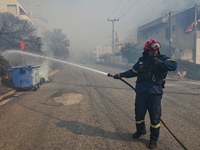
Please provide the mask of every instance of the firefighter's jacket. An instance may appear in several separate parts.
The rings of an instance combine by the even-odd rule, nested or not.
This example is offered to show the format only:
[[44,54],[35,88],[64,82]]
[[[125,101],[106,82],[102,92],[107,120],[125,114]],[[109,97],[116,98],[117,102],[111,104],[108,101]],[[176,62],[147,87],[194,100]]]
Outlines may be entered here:
[[[140,57],[140,58],[132,68],[132,69],[122,73],[120,73],[120,77],[130,78],[133,77],[138,77],[136,82],[136,86],[135,90],[137,94],[138,93],[142,95],[146,95],[163,94],[162,83],[164,80],[168,71],[172,71],[176,70],[177,66],[177,62],[174,60],[164,55],[159,55],[156,63],[154,66],[154,69],[149,69],[152,65],[149,64],[150,58],[148,57]],[[154,80],[155,76],[152,77],[152,74],[157,74],[155,73],[151,73],[156,71],[160,75],[158,75],[155,77],[160,79],[155,81]],[[142,68],[149,71],[147,72],[148,71],[143,71],[143,73],[141,73],[141,68]],[[141,79],[144,75],[145,77],[145,78],[141,80]]]

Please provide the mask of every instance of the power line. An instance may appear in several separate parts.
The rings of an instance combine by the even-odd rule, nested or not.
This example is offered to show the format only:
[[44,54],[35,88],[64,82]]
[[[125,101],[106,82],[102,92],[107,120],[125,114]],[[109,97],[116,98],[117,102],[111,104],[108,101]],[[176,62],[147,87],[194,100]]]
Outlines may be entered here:
[[134,23],[138,23],[140,19],[141,20],[146,14],[152,14],[150,13],[154,12],[155,8],[156,10],[158,6],[159,8],[160,5],[164,5],[170,1],[168,0],[164,0],[163,2],[157,4],[157,6],[156,4],[154,8],[145,12],[139,16],[135,17],[137,18],[132,19],[130,23],[128,24],[126,24],[125,28],[132,25]]
[[[119,27],[121,31],[122,28],[122,30],[126,30],[130,28],[130,26],[131,28],[133,23],[138,23],[139,21],[139,20],[143,19],[146,14],[150,14],[156,10],[154,9],[158,9],[158,7],[162,6],[169,2],[171,0],[167,1],[169,0],[165,1],[167,0],[160,1],[154,0],[156,1],[151,1],[140,9],[141,10],[135,13],[135,14],[130,17],[129,16],[129,20],[127,20],[122,23],[115,28],[119,29]],[[121,16],[124,16],[129,10],[130,12],[130,9],[138,5],[139,0],[137,0],[128,8],[127,8]],[[99,36],[101,36],[105,34],[107,35],[106,33],[108,32],[110,27],[109,28],[107,24],[102,30],[98,30],[97,32],[101,32]],[[129,0],[123,8],[118,15],[120,15],[129,3]],[[113,12],[117,10],[116,9],[119,5],[120,3],[121,5],[121,0],[120,2]],[[122,27],[123,25],[123,28],[120,27]],[[146,9],[147,8],[149,9]]]
[[[124,28],[127,29],[130,27],[132,27],[133,22],[134,24],[138,23],[140,19],[144,18],[144,15],[145,17],[147,13],[148,15],[152,13],[156,8],[157,10],[157,6],[158,7],[163,4],[163,5],[167,3],[168,1],[167,1],[163,1],[159,3],[158,2],[156,6],[153,2],[153,4],[150,4],[154,6],[153,9],[145,9],[147,10],[142,12],[142,14],[141,12],[139,16],[135,16],[124,25],[123,28],[124,30]],[[151,7],[149,4],[150,8],[151,8]],[[165,3],[163,2],[167,2]],[[118,26],[117,28],[119,28]]]
[[[104,29],[99,36],[100,36],[106,33],[110,30],[108,29],[108,25],[106,26],[106,28],[104,28]],[[131,7],[128,8],[128,10],[130,10],[130,8],[132,8],[138,4],[139,0],[134,1],[136,2],[131,5]],[[148,4],[147,5],[148,6]],[[152,3],[152,2],[151,3]],[[152,4],[153,5],[153,4]],[[125,7],[124,7],[125,8]],[[127,12],[127,11],[126,11]],[[133,16],[134,16],[134,15]],[[129,21],[129,20],[128,20]]]
[[[170,1],[164,1],[166,0],[162,1],[159,3],[156,2],[156,0],[153,4],[152,1],[150,2],[141,9],[146,11],[139,11],[135,14],[132,16],[130,17],[134,17],[133,19],[126,21],[125,20],[126,24],[124,23],[120,24],[120,26],[123,24],[125,24],[125,26],[123,26],[123,30],[127,29],[126,30],[131,26],[132,26],[133,21],[135,23],[139,22],[139,20],[143,18],[143,15],[144,17],[147,13],[150,14],[158,7],[163,4],[163,5],[169,2]],[[150,9],[145,9],[146,7],[150,7]],[[135,16],[139,13],[141,14],[139,16]],[[153,6],[154,6],[152,10],[151,7]],[[118,26],[117,28],[119,28]]]
[[[106,24],[107,20],[105,20],[104,23],[102,23],[98,29],[94,32],[93,33],[91,36],[94,36],[99,30],[100,32],[99,28],[100,29]],[[112,15],[117,9],[120,5],[122,1],[122,0],[118,3],[118,5],[117,6],[112,13],[111,12],[109,19]],[[106,27],[108,28],[108,24]]]
[[[122,15],[125,15],[127,11],[131,11],[129,10],[138,4],[137,3],[140,1],[138,0],[137,0],[131,5],[130,6]],[[102,33],[99,33],[102,35],[108,32],[109,31],[108,27],[109,28],[107,24],[102,30],[100,30],[98,31]],[[118,15],[120,15],[121,12],[125,9],[128,4],[129,4],[130,0],[129,0],[123,8]],[[117,5],[119,6],[119,5],[121,2]],[[115,8],[115,10],[116,10],[116,9]],[[105,22],[104,23],[105,25]]]
[[[119,6],[121,4],[122,0],[121,0],[118,5],[115,9],[111,14],[109,17],[109,19],[116,10]],[[129,0],[129,1],[130,1],[131,0]]]
[[136,6],[139,1],[140,0],[136,0],[136,2],[131,5],[121,16],[118,17],[120,18],[124,17],[124,15],[130,11],[130,10]]
[[130,1],[130,0],[127,2],[127,3],[120,12],[117,16],[119,16],[119,14],[123,11]]
[[[127,11],[130,11],[130,9],[137,5],[139,1],[140,0],[136,0],[123,14],[121,15],[125,15]],[[109,31],[104,28],[103,32],[101,32],[102,35],[105,31]],[[130,20],[128,20],[126,21],[121,24],[119,25],[121,25],[126,22],[130,22]],[[149,3],[152,3],[151,1],[145,6],[149,6]],[[136,14],[132,15],[135,16],[135,15]],[[107,25],[106,27],[108,27]],[[128,4],[128,3],[127,2],[127,4]],[[152,4],[152,5],[153,5],[154,4]],[[145,7],[144,6],[144,8],[145,8]],[[131,15],[131,17],[132,17],[132,16]],[[118,28],[118,27],[117,26],[117,28]]]
[[[105,28],[104,26],[103,32],[102,30],[101,35],[104,34],[106,33],[104,32],[108,32],[108,24]],[[139,1],[140,0],[136,0],[136,3],[134,3],[127,9],[130,10],[130,8],[134,7]],[[131,0],[129,0],[123,8],[118,15],[123,11],[130,1]],[[126,12],[127,12],[127,11],[126,10]],[[119,17],[118,16],[118,18],[119,18]],[[99,32],[100,32],[100,31],[99,30]]]
[[[152,10],[151,7],[152,5],[153,7],[156,2],[156,1],[153,2],[151,1],[148,3],[138,11],[139,12],[133,13],[135,14],[130,17],[129,18],[129,19],[125,21],[121,24],[119,25],[121,26],[125,24],[129,24],[129,22],[130,22],[135,19],[134,18],[134,17],[138,17],[138,13],[139,15],[139,16],[145,12],[147,11],[145,10]],[[148,7],[149,7],[149,9],[145,9]],[[130,19],[131,17],[132,19]],[[151,3],[151,4],[150,5],[150,3]],[[143,10],[145,11],[142,11]]]

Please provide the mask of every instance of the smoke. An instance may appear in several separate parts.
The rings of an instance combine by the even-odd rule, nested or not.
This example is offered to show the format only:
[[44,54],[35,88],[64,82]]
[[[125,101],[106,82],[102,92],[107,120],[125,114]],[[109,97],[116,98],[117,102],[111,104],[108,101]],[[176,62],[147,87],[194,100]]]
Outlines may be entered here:
[[[195,6],[195,4],[199,5],[200,3],[200,1],[198,0],[168,0],[166,1],[164,0],[162,4],[161,0],[156,2],[160,2],[160,7],[156,7],[156,9],[155,10],[153,6],[151,9],[147,8],[144,10],[141,9],[142,5],[141,5],[140,9],[140,13],[143,15],[138,14],[137,16],[141,16],[141,18],[137,18],[136,16],[136,21],[131,24],[132,25],[131,29],[130,29],[125,33],[127,33],[125,37],[129,39],[137,39],[137,33],[138,27],[139,27],[150,22],[155,20],[159,18],[167,16],[168,11],[169,12],[172,12],[172,16],[183,11]],[[153,4],[153,1],[152,2]]]
[[[26,2],[23,0],[18,0],[21,5],[28,11],[31,9],[36,12],[39,8],[42,16],[48,20],[49,24],[48,23],[50,29],[57,28],[62,29],[65,34],[67,34],[71,46],[74,52],[79,51],[83,48],[87,50],[93,46],[104,45],[110,44],[111,37],[112,27],[112,23],[107,21],[108,17],[110,19],[119,18],[115,25],[115,29],[119,37],[125,40],[126,38],[132,40],[137,38],[137,29],[141,26],[156,19],[165,16],[170,10],[173,16],[176,12],[180,12],[190,7],[194,7],[195,4],[200,4],[199,0],[122,0],[124,1],[118,0],[89,0],[85,1],[79,0],[76,1],[72,0],[65,1],[63,0],[59,0],[59,3],[54,0],[36,0],[26,0]],[[85,41],[88,41],[87,45]],[[136,5],[133,7],[129,6]],[[37,5],[39,7],[34,7]],[[118,8],[119,2],[120,4]]]
[[61,64],[66,64],[71,65],[77,67],[78,67],[92,71],[94,71],[94,72],[102,74],[107,75],[107,73],[97,70],[83,66],[69,62],[57,59],[44,56],[39,55],[37,54],[26,52],[21,51],[17,50],[10,50],[6,52],[11,53],[16,53],[23,54],[27,56],[35,57],[44,59],[51,60],[55,62],[57,62]]
[[[4,51],[2,54],[2,55],[5,59],[9,61],[9,63],[11,66],[12,67],[27,65],[40,65],[40,77],[46,78],[45,79],[47,82],[48,80],[48,74],[51,70],[50,67],[51,61],[50,61],[47,59],[40,58],[36,56],[31,56],[23,54],[23,51],[15,50],[8,50],[8,51]],[[17,51],[22,53],[16,53],[14,52],[10,53],[9,51]]]
[[48,79],[49,67],[49,60],[45,60],[41,65],[40,70],[40,76],[46,79],[44,80],[46,81],[50,80]]

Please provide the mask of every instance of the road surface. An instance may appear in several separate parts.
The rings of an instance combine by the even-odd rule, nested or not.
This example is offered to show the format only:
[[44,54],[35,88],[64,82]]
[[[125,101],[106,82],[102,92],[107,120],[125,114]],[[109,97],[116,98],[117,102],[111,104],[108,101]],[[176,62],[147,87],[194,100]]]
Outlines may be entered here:
[[[35,92],[31,91],[19,92],[3,101],[8,101],[4,105],[0,106],[0,149],[5,150],[89,150],[93,149],[98,150],[143,150],[148,149],[150,123],[148,113],[145,117],[146,122],[147,134],[136,140],[132,139],[131,136],[136,130],[134,116],[134,106],[135,92],[128,86],[119,80],[115,80],[99,73],[66,64],[60,71],[55,74],[50,78],[51,82],[43,85],[40,89]],[[200,149],[200,87],[200,82],[180,79],[175,79],[168,77],[162,101],[162,119],[185,146],[190,150],[195,150]],[[180,150],[184,149],[180,145],[165,128],[161,123],[161,129],[158,144],[158,150]],[[100,65],[80,64],[103,72],[108,72],[113,74],[124,71],[125,69]],[[135,79],[124,79],[134,86],[135,84]]]

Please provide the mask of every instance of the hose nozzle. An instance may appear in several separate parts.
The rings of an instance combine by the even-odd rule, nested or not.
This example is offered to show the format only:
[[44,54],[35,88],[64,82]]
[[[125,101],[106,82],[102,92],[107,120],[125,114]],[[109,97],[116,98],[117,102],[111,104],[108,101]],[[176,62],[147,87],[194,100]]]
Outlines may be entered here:
[[113,77],[113,75],[109,73],[106,75],[109,77]]

